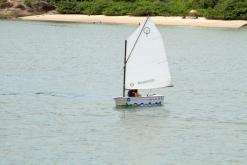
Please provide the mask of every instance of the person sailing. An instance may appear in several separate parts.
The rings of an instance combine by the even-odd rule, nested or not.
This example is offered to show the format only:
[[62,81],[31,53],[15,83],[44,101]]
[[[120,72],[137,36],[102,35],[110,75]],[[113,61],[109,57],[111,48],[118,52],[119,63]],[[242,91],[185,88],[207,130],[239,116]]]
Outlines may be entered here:
[[132,89],[128,91],[128,97],[141,97],[141,96],[137,89]]

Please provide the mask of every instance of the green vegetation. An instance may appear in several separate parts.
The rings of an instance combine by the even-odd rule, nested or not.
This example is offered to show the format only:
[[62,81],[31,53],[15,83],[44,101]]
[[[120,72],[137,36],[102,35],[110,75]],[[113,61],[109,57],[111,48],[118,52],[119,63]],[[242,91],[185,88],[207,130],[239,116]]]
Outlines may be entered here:
[[0,4],[5,3],[8,1],[6,0],[0,0]]
[[[234,19],[242,19],[247,20],[247,0],[48,0],[48,2],[56,6],[56,10],[61,13],[68,14],[76,14],[99,15],[101,14],[106,15],[122,15],[145,16],[181,16],[188,15],[189,11],[193,9],[197,10],[199,16],[204,16],[211,19],[223,19],[227,20]],[[31,0],[25,0],[26,5],[30,4]]]
[[6,0],[0,0],[0,9],[1,9],[3,5],[8,1]]
[[207,13],[207,17],[209,18],[218,19],[224,19],[228,20],[235,19],[243,19],[247,20],[247,0],[221,0],[220,2],[216,4],[214,8],[209,8]]
[[23,0],[23,3],[27,6],[32,8],[33,6],[33,1],[31,0]]

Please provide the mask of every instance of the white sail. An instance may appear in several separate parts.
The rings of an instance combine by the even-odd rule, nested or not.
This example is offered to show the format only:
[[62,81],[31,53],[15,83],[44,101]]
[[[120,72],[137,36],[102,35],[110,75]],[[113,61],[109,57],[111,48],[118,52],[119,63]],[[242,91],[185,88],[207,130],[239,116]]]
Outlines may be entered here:
[[126,61],[126,72],[125,89],[145,89],[160,88],[164,87],[171,86],[171,79],[170,72],[166,55],[161,34],[156,27],[154,23],[151,22],[150,18],[147,18],[127,40]]

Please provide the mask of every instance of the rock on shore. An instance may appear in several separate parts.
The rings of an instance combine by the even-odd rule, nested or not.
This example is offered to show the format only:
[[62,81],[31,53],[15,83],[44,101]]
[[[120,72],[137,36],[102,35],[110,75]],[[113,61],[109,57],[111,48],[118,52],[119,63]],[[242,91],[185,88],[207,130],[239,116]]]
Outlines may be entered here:
[[0,0],[0,18],[15,18],[23,16],[27,16],[41,14],[46,13],[55,9],[55,7],[44,0],[33,0],[29,2],[31,3],[24,3],[24,0]]

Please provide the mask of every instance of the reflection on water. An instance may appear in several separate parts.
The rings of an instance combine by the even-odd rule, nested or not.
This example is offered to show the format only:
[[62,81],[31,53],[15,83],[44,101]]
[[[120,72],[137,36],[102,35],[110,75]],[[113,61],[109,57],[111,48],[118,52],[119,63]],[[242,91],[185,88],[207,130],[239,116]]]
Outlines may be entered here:
[[124,45],[124,39],[137,27],[128,25],[98,25],[30,22],[0,21],[0,149],[0,158],[1,164],[161,164],[245,164],[247,151],[247,116],[246,107],[247,89],[246,85],[247,79],[246,58],[247,33],[246,29],[208,29],[184,27],[159,27],[164,39],[171,69],[174,87],[153,91],[165,95],[165,105],[154,107],[141,107],[116,109],[112,98],[121,95],[122,89],[122,65]]

